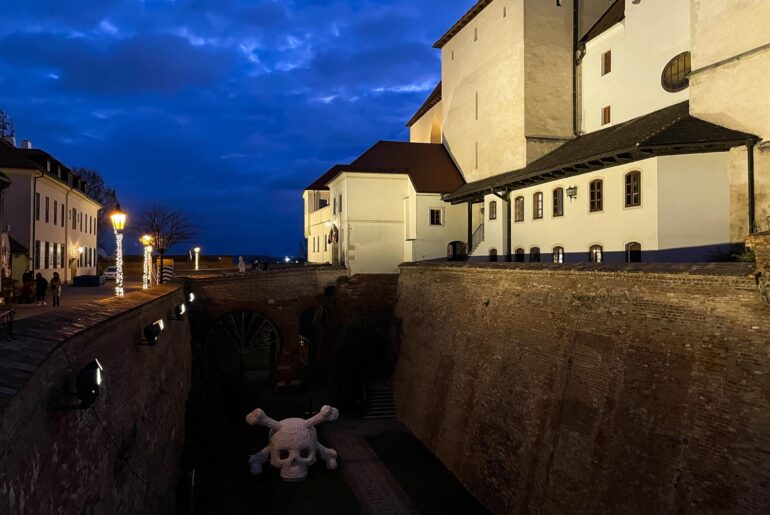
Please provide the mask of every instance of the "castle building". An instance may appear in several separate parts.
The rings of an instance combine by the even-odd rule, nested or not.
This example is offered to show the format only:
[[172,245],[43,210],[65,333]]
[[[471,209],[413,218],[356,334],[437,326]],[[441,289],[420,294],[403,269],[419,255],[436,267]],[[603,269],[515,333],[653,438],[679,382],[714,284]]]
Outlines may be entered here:
[[[435,43],[442,57],[442,79],[409,122],[410,144],[390,144],[391,153],[366,153],[368,169],[387,168],[409,175],[399,156],[414,148],[443,146],[460,174],[460,184],[450,190],[450,181],[441,181],[441,197],[416,206],[414,217],[404,204],[402,217],[388,216],[389,238],[360,226],[360,237],[366,234],[366,253],[359,253],[355,232],[346,218],[330,219],[322,204],[336,198],[327,194],[347,167],[334,167],[306,190],[306,237],[332,231],[349,232],[348,246],[334,254],[311,243],[310,262],[346,262],[353,270],[394,272],[403,246],[403,261],[433,259],[461,252],[476,260],[579,262],[700,262],[724,259],[736,251],[747,234],[758,229],[770,213],[770,162],[760,141],[767,136],[770,105],[756,105],[761,73],[770,71],[767,31],[735,29],[748,21],[747,10],[690,0],[590,0],[578,1],[480,0]],[[372,210],[375,204],[387,202],[393,212],[399,207],[395,197],[387,201],[378,194],[373,175],[366,178],[373,187],[347,192],[346,201],[359,203],[371,229],[386,219]],[[447,213],[445,232],[427,232],[425,224],[439,207]],[[455,172],[426,159],[419,163],[432,177]],[[734,83],[740,94],[723,99],[739,66],[746,75]],[[717,51],[713,46],[717,38],[728,38],[730,45]],[[768,11],[768,4],[756,3],[756,11]]]
[[3,194],[4,223],[10,225],[10,237],[27,251],[25,255],[14,259],[12,267],[12,278],[20,282],[25,271],[39,272],[50,281],[54,272],[58,272],[63,281],[70,282],[78,275],[95,275],[97,267],[97,216],[101,205],[87,195],[85,182],[67,167],[47,152],[33,148],[27,140],[18,148],[10,141],[0,140],[0,171],[9,178],[10,184]]

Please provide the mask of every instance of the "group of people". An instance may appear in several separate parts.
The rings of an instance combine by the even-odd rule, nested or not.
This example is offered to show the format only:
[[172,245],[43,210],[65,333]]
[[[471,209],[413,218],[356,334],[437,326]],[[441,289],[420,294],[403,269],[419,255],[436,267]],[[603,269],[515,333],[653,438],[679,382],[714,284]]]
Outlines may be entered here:
[[60,300],[62,289],[62,282],[58,272],[54,272],[51,280],[49,281],[38,272],[35,276],[32,271],[28,271],[23,274],[22,280],[23,284],[21,292],[21,299],[22,303],[32,303],[35,299],[39,306],[47,306],[47,295],[50,289],[53,306],[60,306]]

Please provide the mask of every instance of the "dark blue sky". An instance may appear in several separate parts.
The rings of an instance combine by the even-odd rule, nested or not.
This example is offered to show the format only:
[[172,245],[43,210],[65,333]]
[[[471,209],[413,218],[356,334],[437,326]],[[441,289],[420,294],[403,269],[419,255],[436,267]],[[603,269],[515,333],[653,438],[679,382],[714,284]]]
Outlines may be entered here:
[[439,52],[431,44],[476,1],[472,0],[21,0],[4,3],[0,24],[0,105],[15,121],[18,139],[29,139],[71,166],[99,169],[130,215],[151,199],[189,210],[200,229],[199,244],[208,252],[296,254],[302,235],[302,189],[334,163],[350,161],[379,139],[408,139],[404,125],[440,78]]

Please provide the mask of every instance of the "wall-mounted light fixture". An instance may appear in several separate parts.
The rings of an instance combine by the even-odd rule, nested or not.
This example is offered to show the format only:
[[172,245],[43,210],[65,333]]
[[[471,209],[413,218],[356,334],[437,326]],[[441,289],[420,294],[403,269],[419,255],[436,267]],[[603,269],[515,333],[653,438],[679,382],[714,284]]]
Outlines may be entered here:
[[80,401],[78,405],[64,406],[57,406],[55,410],[69,410],[86,409],[92,406],[98,397],[103,379],[103,368],[97,358],[80,370],[76,378],[76,390],[74,394]]
[[569,197],[571,201],[575,199],[577,196],[577,187],[575,186],[571,186],[566,189],[567,196]]
[[192,292],[190,292],[188,298],[190,303],[191,303],[195,301],[195,294]]
[[187,304],[183,303],[175,307],[175,313],[174,320],[178,321],[182,320],[186,312],[186,305]]
[[137,345],[145,345],[152,346],[156,344],[161,333],[165,328],[164,321],[161,319],[146,327],[144,331],[145,340],[140,341]]

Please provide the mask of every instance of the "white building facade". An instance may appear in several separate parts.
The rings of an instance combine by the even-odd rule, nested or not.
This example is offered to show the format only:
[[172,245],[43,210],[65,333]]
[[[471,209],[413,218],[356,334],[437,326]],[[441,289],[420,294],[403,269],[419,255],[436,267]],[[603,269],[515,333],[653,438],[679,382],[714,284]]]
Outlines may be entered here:
[[70,283],[79,275],[95,275],[97,271],[97,240],[98,212],[101,206],[86,194],[86,184],[68,168],[44,151],[28,148],[18,149],[6,142],[0,142],[0,168],[11,180],[11,185],[5,193],[5,219],[10,228],[10,235],[28,250],[26,267],[21,271],[14,267],[13,278],[20,281],[24,271],[39,272],[49,280],[57,271],[64,282]]
[[[442,56],[442,80],[408,124],[412,144],[443,143],[466,183],[430,202],[453,214],[445,219],[449,229],[431,242],[431,249],[445,247],[456,238],[463,241],[471,260],[493,260],[576,262],[699,262],[728,259],[741,248],[745,236],[766,216],[770,217],[770,179],[753,172],[753,167],[770,168],[762,138],[768,133],[770,114],[763,108],[753,109],[766,71],[770,71],[770,35],[757,29],[742,37],[747,10],[696,0],[645,1],[621,0],[583,0],[574,10],[572,1],[480,0],[435,43]],[[404,260],[430,259],[439,252],[407,252],[408,230],[402,239],[382,236],[381,242],[392,256],[404,245]],[[746,78],[738,80],[739,98],[723,98],[737,66],[743,66]],[[342,193],[347,202],[373,203],[373,189]],[[408,217],[378,214],[393,223],[408,226]],[[727,49],[714,50],[721,37],[728,39]],[[718,21],[721,16],[732,29],[728,35]]]

